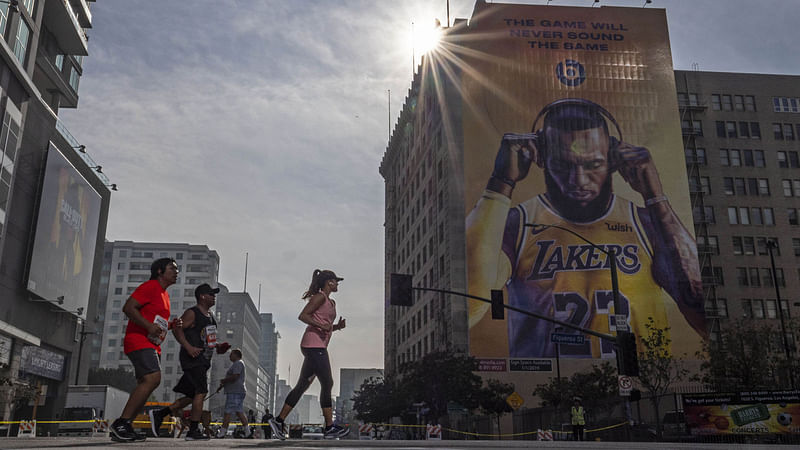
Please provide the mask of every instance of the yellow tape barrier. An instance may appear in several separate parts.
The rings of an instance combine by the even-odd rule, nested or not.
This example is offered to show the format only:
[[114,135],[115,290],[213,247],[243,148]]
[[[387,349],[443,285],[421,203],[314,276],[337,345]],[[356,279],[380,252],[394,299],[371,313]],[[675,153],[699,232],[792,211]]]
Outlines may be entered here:
[[[472,436],[483,437],[511,437],[533,435],[537,434],[538,431],[525,432],[521,433],[507,433],[499,434],[477,433],[462,431],[444,427],[441,429],[454,433]],[[426,428],[428,425],[378,423],[374,423],[373,426],[395,427],[402,428]],[[36,420],[37,424],[72,423],[93,423],[95,420],[76,420],[70,421],[48,420]],[[585,433],[589,433],[603,431],[623,426],[628,422],[620,422],[620,423],[600,428],[585,430]],[[0,421],[0,424],[19,424],[21,421]],[[269,423],[250,423],[249,426],[269,426]],[[164,421],[163,424],[177,425],[177,421]],[[550,430],[554,433],[567,434],[571,434],[571,432],[567,432],[555,430]],[[134,421],[135,424],[150,424],[150,421]],[[229,425],[242,425],[242,422],[230,422]],[[209,422],[213,425],[221,425],[223,422]]]
[[[96,420],[73,420],[69,421],[61,420],[36,420],[37,424],[57,424],[74,423],[92,423]],[[18,420],[16,421],[0,421],[0,424],[18,424],[22,421]],[[269,423],[250,423],[249,426],[269,426]],[[133,423],[138,424],[150,424],[150,421],[133,421]],[[173,421],[169,421],[165,420],[162,424],[167,424],[174,425],[179,422]],[[231,425],[242,425],[242,422],[230,422]],[[222,425],[222,422],[210,422],[210,424],[218,425]]]
[[[538,429],[537,431],[518,433],[509,433],[497,434],[479,433],[467,432],[444,427],[441,429],[454,433],[472,436],[487,437],[511,437],[533,435],[538,434]],[[395,427],[418,428],[424,428],[428,425],[410,425],[398,424],[378,423],[372,425],[376,426]],[[585,433],[598,432],[623,426],[628,422],[622,422],[617,424],[590,430],[585,430]],[[553,431],[553,433],[571,434],[571,432]]]

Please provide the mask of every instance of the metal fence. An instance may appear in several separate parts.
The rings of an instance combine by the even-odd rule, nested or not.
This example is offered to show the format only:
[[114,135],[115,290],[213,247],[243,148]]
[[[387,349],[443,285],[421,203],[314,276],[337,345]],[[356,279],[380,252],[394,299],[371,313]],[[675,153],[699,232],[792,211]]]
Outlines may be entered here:
[[[692,436],[683,418],[682,394],[710,392],[698,387],[687,387],[678,392],[672,392],[659,396],[658,413],[651,396],[643,395],[640,400],[630,402],[629,410],[625,401],[619,398],[612,398],[594,405],[585,405],[586,413],[585,440],[616,441],[661,441],[684,442],[733,443],[765,443],[800,444],[800,434],[727,434],[708,436]],[[570,405],[565,405],[559,408],[548,407],[521,409],[513,413],[513,439],[537,439],[535,431],[539,429],[551,429],[555,440],[573,440],[569,412]],[[662,431],[660,439],[657,430],[659,421]]]

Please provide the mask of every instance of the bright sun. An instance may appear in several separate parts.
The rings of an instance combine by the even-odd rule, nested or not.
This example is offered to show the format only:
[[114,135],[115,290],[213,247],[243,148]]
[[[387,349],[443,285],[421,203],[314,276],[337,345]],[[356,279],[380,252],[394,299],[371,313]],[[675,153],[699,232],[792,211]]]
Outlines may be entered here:
[[423,21],[414,24],[413,38],[413,42],[415,53],[420,54],[424,54],[432,50],[438,45],[441,38],[442,31],[437,19],[432,19]]

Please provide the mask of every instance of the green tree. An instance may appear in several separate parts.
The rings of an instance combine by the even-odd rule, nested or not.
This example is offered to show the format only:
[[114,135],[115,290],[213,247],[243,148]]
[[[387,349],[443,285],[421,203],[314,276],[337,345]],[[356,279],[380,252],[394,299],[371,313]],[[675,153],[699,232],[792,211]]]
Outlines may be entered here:
[[448,401],[456,402],[469,410],[477,409],[482,393],[482,378],[474,373],[477,368],[477,363],[474,358],[467,356],[453,355],[446,352],[434,352],[426,355],[420,360],[404,365],[401,369],[402,392],[406,395],[409,400],[408,405],[419,402],[425,402],[430,411],[428,415],[435,420],[446,414]]
[[94,368],[90,369],[87,383],[90,385],[109,385],[127,392],[130,393],[136,388],[136,380],[133,373],[123,368],[119,367],[114,369]]
[[562,405],[569,405],[574,397],[581,397],[583,405],[587,408],[597,406],[609,398],[617,396],[618,390],[617,370],[607,362],[603,362],[600,366],[594,365],[589,371],[573,373],[569,378],[562,377],[560,381],[554,378],[547,383],[538,385],[532,393],[541,399],[541,406],[552,406],[556,408]]
[[[720,330],[718,339],[705,342],[703,350],[697,356],[703,360],[700,379],[708,388],[718,391],[739,391],[784,389],[789,387],[800,366],[797,360],[794,348],[790,348],[792,357],[787,359],[779,325],[774,325],[767,323],[754,323],[750,321],[736,320]],[[786,326],[787,334],[798,335],[797,322],[790,321]],[[794,342],[789,343],[794,347]]]
[[514,385],[503,383],[494,379],[489,379],[482,391],[481,398],[479,402],[480,408],[484,414],[491,415],[495,415],[497,423],[498,433],[500,430],[500,419],[503,414],[514,411],[506,400],[514,391]]
[[639,382],[643,389],[650,394],[650,400],[655,410],[657,435],[660,439],[662,435],[660,412],[659,408],[662,395],[666,394],[674,383],[688,378],[689,371],[683,365],[681,360],[675,358],[671,351],[671,340],[669,336],[670,327],[658,328],[651,316],[645,324],[647,334],[639,338],[643,350],[638,352],[639,368]]
[[392,417],[399,416],[403,413],[407,406],[405,401],[405,397],[401,394],[400,387],[394,380],[381,378],[370,378],[363,382],[358,391],[355,392],[353,399],[353,408],[356,413],[356,418],[365,422],[372,423],[388,422]]

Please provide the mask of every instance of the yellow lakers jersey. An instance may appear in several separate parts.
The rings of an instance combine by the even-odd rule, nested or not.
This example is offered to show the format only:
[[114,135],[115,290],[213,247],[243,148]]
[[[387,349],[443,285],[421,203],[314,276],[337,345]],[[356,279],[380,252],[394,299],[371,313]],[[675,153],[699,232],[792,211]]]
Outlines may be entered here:
[[[604,333],[610,333],[614,314],[624,314],[632,332],[639,336],[647,335],[644,325],[651,317],[656,327],[665,328],[668,324],[665,302],[673,301],[655,281],[653,275],[653,253],[634,204],[614,195],[606,214],[588,223],[577,223],[561,218],[543,193],[511,209],[502,249],[511,262],[512,273],[506,284],[509,305],[549,316],[562,321]],[[550,335],[557,325],[511,311],[508,318],[509,352],[511,357],[555,357],[555,345],[550,342]],[[560,345],[560,352],[562,357],[591,358],[610,358],[615,355],[612,343],[592,336],[584,345]],[[567,231],[552,227],[525,227],[526,223],[557,225],[572,230],[606,251],[613,248],[617,256],[618,282],[621,311],[614,310],[609,260],[607,254]],[[565,328],[562,333],[578,333]]]

